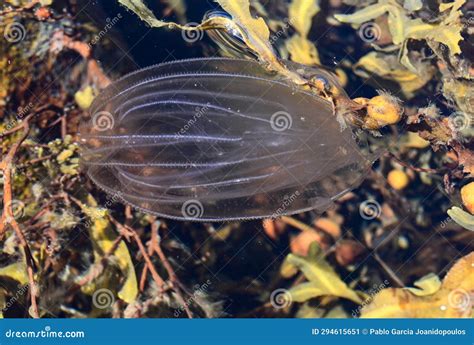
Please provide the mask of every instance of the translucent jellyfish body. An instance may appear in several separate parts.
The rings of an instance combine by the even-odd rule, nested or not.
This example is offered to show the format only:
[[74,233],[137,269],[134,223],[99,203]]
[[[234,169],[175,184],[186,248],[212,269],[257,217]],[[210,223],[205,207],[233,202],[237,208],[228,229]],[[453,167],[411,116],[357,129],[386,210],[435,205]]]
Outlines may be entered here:
[[[249,60],[216,58],[178,61],[154,66],[129,74],[111,85],[98,96],[91,107],[91,119],[80,128],[83,146],[82,162],[89,176],[100,188],[140,210],[168,218],[213,221],[273,217],[292,214],[314,209],[322,212],[334,200],[360,183],[371,164],[371,158],[361,147],[350,128],[342,130],[333,113],[333,104],[327,100],[297,87],[276,74],[270,73],[257,62]],[[327,72],[314,69],[328,83],[337,84]]]

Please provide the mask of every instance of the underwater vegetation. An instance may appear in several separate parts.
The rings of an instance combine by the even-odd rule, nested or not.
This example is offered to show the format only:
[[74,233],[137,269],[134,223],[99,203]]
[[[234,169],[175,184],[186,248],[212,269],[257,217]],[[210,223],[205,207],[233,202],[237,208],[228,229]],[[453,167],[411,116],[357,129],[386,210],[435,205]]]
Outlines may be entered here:
[[2,208],[0,228],[0,301],[2,317],[328,317],[473,317],[474,261],[473,42],[474,7],[464,0],[444,1],[426,0],[299,0],[285,1],[229,0],[203,1],[164,0],[154,3],[137,0],[100,1],[36,0],[0,1],[0,117]]

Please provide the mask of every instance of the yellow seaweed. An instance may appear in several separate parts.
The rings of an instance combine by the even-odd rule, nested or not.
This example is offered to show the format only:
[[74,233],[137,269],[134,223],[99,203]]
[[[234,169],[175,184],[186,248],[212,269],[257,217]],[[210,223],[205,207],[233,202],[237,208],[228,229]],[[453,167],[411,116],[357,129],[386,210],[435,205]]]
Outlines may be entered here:
[[276,59],[276,57],[272,47],[269,41],[270,35],[270,31],[262,17],[255,18],[251,16],[249,0],[216,0],[222,7],[226,11],[231,15],[235,22],[237,22],[242,31],[246,33],[245,39],[248,46],[253,50],[258,53],[264,61],[272,61]]
[[450,270],[441,284],[431,275],[414,284],[420,289],[387,288],[378,293],[370,304],[363,308],[361,317],[366,318],[449,318],[471,317],[472,312],[472,301],[470,296],[474,293],[474,279],[472,279],[474,272],[474,251],[458,260]]
[[28,277],[26,266],[27,265],[23,262],[25,261],[20,261],[1,268],[0,269],[0,276],[5,277],[7,277],[18,282],[19,283],[23,285],[27,284],[29,282]]
[[95,98],[96,94],[95,90],[90,86],[89,85],[84,88],[78,91],[74,94],[74,98],[76,103],[81,109],[86,110],[89,108],[92,103],[93,99]]
[[325,259],[323,253],[315,241],[310,247],[310,251],[307,257],[303,257],[292,254],[288,254],[283,266],[287,275],[292,266],[303,272],[308,281],[297,285],[290,290],[290,294],[293,300],[297,302],[303,302],[315,297],[326,296],[334,296],[348,299],[356,303],[361,304],[362,300],[358,294],[347,285]]
[[312,19],[320,10],[320,8],[317,0],[293,0],[289,7],[289,19],[291,24],[299,34],[303,37],[307,36],[311,27],[311,23]]
[[[107,210],[98,208],[98,205],[91,195],[88,195],[88,204],[81,204],[82,211],[90,218],[92,222],[88,230],[93,243],[95,260],[96,262],[100,261],[104,254],[108,253],[113,247],[116,239],[118,235],[112,230],[110,222],[107,217]],[[125,281],[120,289],[117,293],[118,297],[127,303],[132,303],[136,298],[138,294],[138,286],[134,266],[128,249],[124,241],[120,242],[113,255],[117,258],[118,265],[125,277]],[[84,292],[92,293],[95,289],[94,284],[90,284],[83,287]]]
[[189,31],[204,30],[224,30],[228,31],[237,30],[241,35],[246,45],[256,54],[266,67],[287,77],[300,86],[308,82],[298,74],[288,70],[280,61],[277,57],[269,41],[270,35],[270,31],[262,17],[254,18],[251,14],[249,0],[215,0],[232,16],[232,20],[228,18],[217,16],[210,18],[195,26],[182,25],[172,22],[166,22],[157,19],[151,11],[143,4],[142,0],[119,0],[120,3],[138,15],[143,20],[153,27],[166,27],[170,29],[177,29]]
[[316,65],[320,64],[319,54],[314,44],[307,39],[303,37],[298,34],[296,34],[285,42],[286,47],[290,55],[291,60],[297,63],[308,65]]
[[458,207],[454,206],[447,211],[447,212],[450,217],[459,225],[468,230],[474,231],[474,216],[465,211]]
[[386,14],[388,17],[388,25],[392,38],[392,42],[396,45],[402,45],[406,40],[411,39],[433,41],[445,44],[452,55],[461,53],[459,42],[464,38],[460,35],[463,27],[460,21],[461,12],[459,9],[465,2],[465,0],[456,0],[452,3],[439,5],[442,13],[450,8],[450,12],[444,19],[440,19],[439,23],[431,24],[426,23],[419,19],[411,19],[406,13],[405,9],[393,0],[378,0],[378,2],[354,13],[349,15],[339,14],[334,17],[341,22],[353,24],[357,26]]
[[311,27],[312,19],[320,10],[320,8],[317,0],[293,0],[289,8],[289,21],[296,31],[296,33],[284,43],[290,55],[290,59],[295,62],[307,65],[316,65],[320,64],[319,54],[316,47],[307,37]]
[[429,66],[420,65],[416,74],[398,62],[396,56],[384,54],[376,51],[372,51],[360,59],[353,67],[356,74],[367,79],[373,74],[388,80],[398,82],[403,93],[407,98],[411,98],[415,94],[413,93],[421,88],[433,77],[435,70],[433,67]]

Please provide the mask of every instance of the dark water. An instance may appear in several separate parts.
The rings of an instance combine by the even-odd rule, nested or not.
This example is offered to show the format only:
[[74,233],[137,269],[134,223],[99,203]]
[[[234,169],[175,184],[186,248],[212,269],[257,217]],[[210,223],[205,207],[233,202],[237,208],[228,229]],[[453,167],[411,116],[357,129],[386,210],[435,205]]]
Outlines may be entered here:
[[[191,44],[184,41],[180,30],[170,30],[163,28],[150,28],[134,14],[127,10],[116,1],[108,0],[100,0],[82,4],[80,15],[86,21],[92,21],[99,30],[105,27],[108,18],[113,20],[119,13],[122,17],[105,36],[116,48],[115,55],[111,57],[110,52],[101,52],[99,46],[94,52],[94,56],[100,59],[110,73],[120,75],[136,69],[167,61],[195,57],[215,55],[217,47],[205,34],[201,40]],[[328,9],[323,7],[321,12],[315,17],[310,34],[310,39],[316,42],[322,63],[326,67],[330,69],[340,66],[340,62],[349,56],[356,60],[367,52],[363,49],[359,37],[347,26],[336,27],[329,25],[324,17],[329,16]],[[186,18],[189,23],[199,23],[207,11],[221,9],[218,4],[211,0],[193,0],[187,2]],[[368,97],[375,95],[375,91],[352,74],[349,74],[350,81],[346,89],[349,95]],[[144,1],[158,19],[177,22],[178,18],[170,11],[170,16],[163,16],[167,9],[158,1]],[[268,3],[269,10],[279,13],[269,16],[284,18],[285,14],[280,12],[284,6],[277,6],[278,1]],[[283,44],[284,36],[281,41],[275,44]]]
[[[139,67],[144,67],[161,62],[192,57],[203,56],[203,46],[213,43],[205,36],[196,44],[189,44],[184,41],[179,30],[172,30],[151,28],[136,15],[126,9],[116,1],[106,0],[99,0],[86,4],[80,15],[89,17],[100,30],[107,24],[107,18],[114,18],[119,14],[123,17],[114,25],[107,36],[132,66]],[[200,4],[188,6],[186,15],[188,22],[200,22],[205,13],[210,10],[220,8],[211,1],[194,1]],[[163,17],[164,6],[157,1],[146,1],[147,6],[154,12],[156,17],[168,21],[178,21],[175,15]]]

